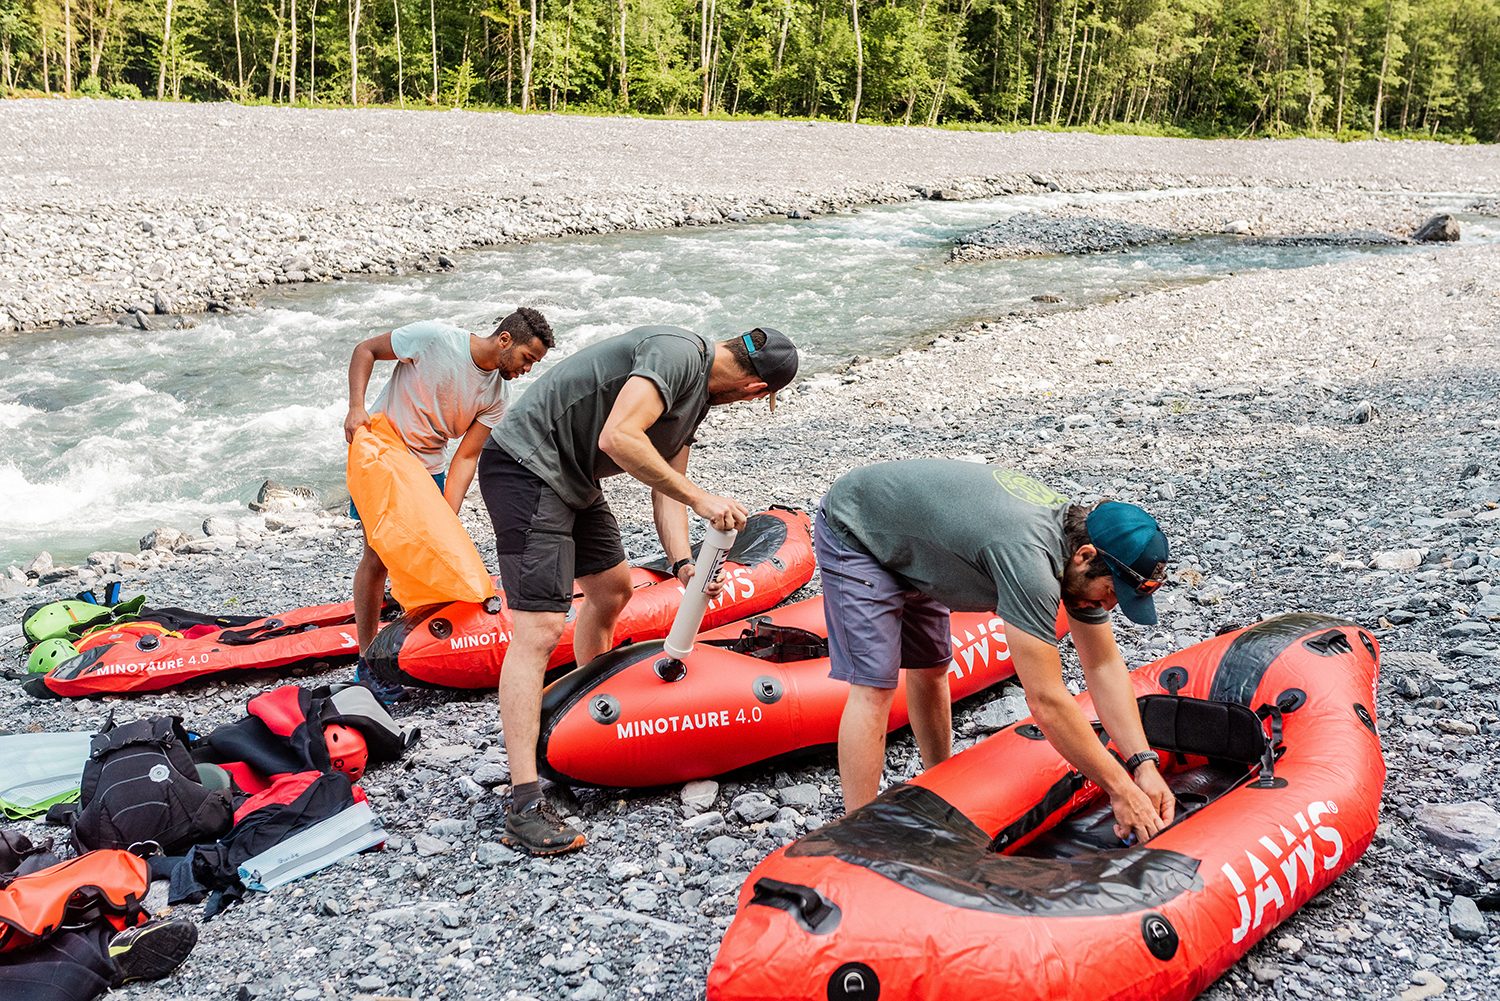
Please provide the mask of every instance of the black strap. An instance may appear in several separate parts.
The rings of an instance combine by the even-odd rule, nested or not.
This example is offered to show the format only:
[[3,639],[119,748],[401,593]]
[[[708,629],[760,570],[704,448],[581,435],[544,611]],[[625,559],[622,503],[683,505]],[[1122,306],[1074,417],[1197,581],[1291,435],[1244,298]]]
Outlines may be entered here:
[[1257,788],[1276,788],[1275,763],[1277,750],[1281,744],[1283,735],[1283,712],[1274,704],[1264,704],[1255,711],[1260,718],[1270,720],[1270,734],[1265,744],[1261,759],[1259,777],[1251,784]]

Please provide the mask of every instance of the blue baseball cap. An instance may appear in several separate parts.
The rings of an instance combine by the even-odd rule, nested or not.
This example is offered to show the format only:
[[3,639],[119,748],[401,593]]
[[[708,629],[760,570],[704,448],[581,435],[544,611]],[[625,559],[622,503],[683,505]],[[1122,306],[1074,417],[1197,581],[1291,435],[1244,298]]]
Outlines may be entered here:
[[1091,541],[1110,569],[1119,608],[1133,623],[1155,625],[1158,620],[1153,596],[1164,580],[1169,551],[1167,539],[1152,516],[1138,506],[1118,501],[1104,501],[1087,516],[1086,526]]
[[[768,327],[758,327],[741,335],[741,340],[749,356],[751,364],[756,374],[769,388],[769,408],[774,411],[776,403],[776,394],[793,380],[799,367],[799,353],[789,338],[778,330]],[[754,344],[754,335],[757,331],[764,335],[764,345],[758,348]]]

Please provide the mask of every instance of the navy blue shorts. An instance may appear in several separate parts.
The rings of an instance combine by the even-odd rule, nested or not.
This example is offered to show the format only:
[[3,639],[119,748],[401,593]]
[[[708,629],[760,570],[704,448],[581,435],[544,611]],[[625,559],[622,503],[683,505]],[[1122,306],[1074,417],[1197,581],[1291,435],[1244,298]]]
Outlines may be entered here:
[[853,684],[882,689],[897,688],[900,669],[946,668],[953,658],[949,608],[912,588],[883,567],[873,556],[840,538],[830,527],[820,504],[814,527],[814,544],[817,563],[821,571],[832,678]]

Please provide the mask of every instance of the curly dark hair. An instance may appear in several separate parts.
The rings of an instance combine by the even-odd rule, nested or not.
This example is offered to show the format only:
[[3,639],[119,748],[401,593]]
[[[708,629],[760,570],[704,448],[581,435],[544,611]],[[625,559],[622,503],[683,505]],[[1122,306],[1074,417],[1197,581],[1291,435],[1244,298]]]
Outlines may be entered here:
[[[1084,545],[1091,545],[1092,541],[1087,528],[1087,517],[1101,501],[1089,506],[1070,505],[1065,513],[1063,530],[1066,553],[1069,559]],[[1106,576],[1110,571],[1107,561],[1102,555],[1096,555],[1085,571],[1085,576],[1091,578]]]
[[538,310],[528,307],[520,307],[501,319],[492,336],[497,336],[502,333],[509,333],[515,343],[523,343],[536,340],[549,350],[554,346],[554,336],[551,326]]

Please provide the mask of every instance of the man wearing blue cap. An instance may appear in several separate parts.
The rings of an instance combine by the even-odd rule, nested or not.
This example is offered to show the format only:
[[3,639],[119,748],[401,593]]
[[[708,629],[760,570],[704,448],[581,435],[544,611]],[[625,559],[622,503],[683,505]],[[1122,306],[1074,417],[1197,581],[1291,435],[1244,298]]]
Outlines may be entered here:
[[[1168,541],[1150,515],[1134,505],[1109,500],[1084,508],[1026,475],[995,466],[959,461],[923,459],[881,463],[854,470],[836,481],[823,499],[815,523],[815,547],[824,587],[832,676],[852,685],[839,728],[839,759],[846,811],[855,809],[876,797],[883,767],[888,718],[900,672],[904,668],[911,725],[925,766],[931,767],[951,755],[951,712],[947,673],[952,657],[948,610],[995,611],[1005,622],[1010,654],[1037,724],[1063,757],[1110,796],[1118,835],[1146,840],[1172,821],[1175,800],[1156,768],[1158,761],[1146,742],[1129,674],[1109,626],[1109,610],[1117,606],[1135,623],[1157,622],[1152,595],[1164,581]],[[1063,681],[1055,627],[1063,606],[1093,702],[1125,765],[1106,752]]]
[[586,837],[556,814],[540,790],[536,758],[544,672],[572,608],[575,581],[583,596],[572,634],[577,662],[583,664],[612,647],[616,621],[633,593],[619,527],[599,485],[604,477],[625,473],[651,488],[656,529],[674,573],[685,583],[693,576],[687,510],[724,530],[743,528],[748,513],[738,502],[703,489],[686,476],[691,443],[710,406],[768,397],[774,409],[776,393],[790,383],[798,368],[798,350],[782,332],[762,327],[721,342],[678,327],[661,325],[638,328],[580,349],[543,374],[504,415],[479,457],[479,485],[495,531],[500,575],[514,627],[499,682],[500,711],[514,786],[502,840],[538,856],[581,849]]

